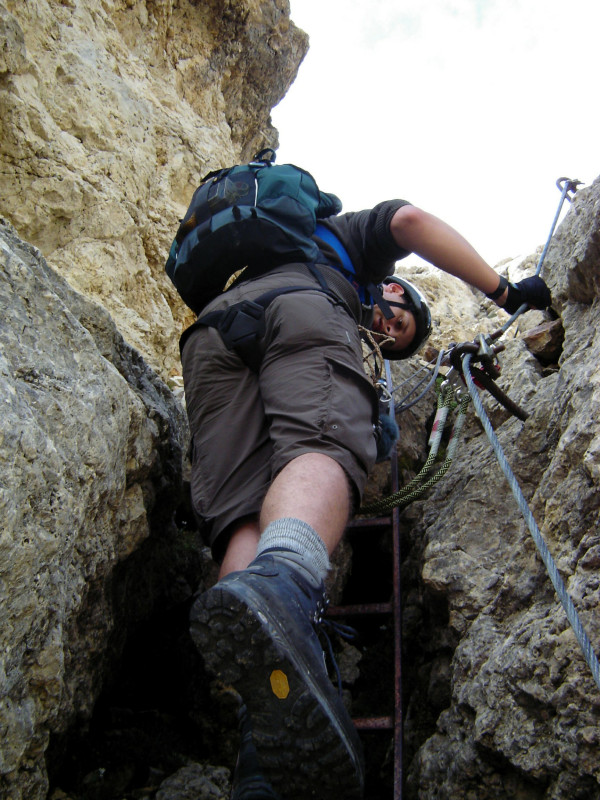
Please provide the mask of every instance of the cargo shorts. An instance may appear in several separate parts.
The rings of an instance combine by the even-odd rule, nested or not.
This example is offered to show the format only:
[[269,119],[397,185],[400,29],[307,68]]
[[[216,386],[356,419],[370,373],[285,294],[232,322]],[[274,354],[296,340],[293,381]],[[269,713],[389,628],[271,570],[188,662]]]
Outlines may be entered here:
[[258,516],[266,493],[275,476],[291,460],[308,452],[329,455],[345,469],[356,505],[360,501],[368,474],[376,459],[377,394],[362,366],[362,352],[357,324],[347,308],[324,293],[309,275],[301,278],[278,271],[233,288],[208,306],[203,313],[255,297],[274,288],[305,283],[308,290],[279,295],[265,310],[265,330],[258,343],[262,357],[260,369],[253,372],[235,352],[227,349],[214,327],[198,327],[187,338],[181,353],[187,410],[191,432],[191,492],[193,509],[215,560],[220,561],[237,522]]

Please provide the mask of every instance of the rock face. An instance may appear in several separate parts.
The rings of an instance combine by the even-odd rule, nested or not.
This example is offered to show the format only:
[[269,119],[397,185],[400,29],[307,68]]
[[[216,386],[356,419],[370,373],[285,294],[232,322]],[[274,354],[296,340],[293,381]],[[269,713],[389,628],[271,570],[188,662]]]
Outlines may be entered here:
[[188,0],[4,0],[0,5],[0,115],[3,134],[0,149],[0,189],[2,213],[25,239],[39,248],[49,263],[77,289],[99,301],[111,314],[124,335],[164,377],[179,371],[177,339],[190,316],[164,273],[164,264],[177,224],[202,176],[213,169],[251,157],[258,148],[276,144],[276,133],[270,123],[270,111],[287,90],[307,49],[307,37],[290,23],[287,0],[211,0],[205,3]]
[[[185,414],[166,385],[123,340],[106,311],[74,292],[45,262],[37,250],[20,242],[11,228],[0,225],[0,290],[3,312],[0,324],[0,378],[3,402],[0,457],[0,519],[1,685],[0,715],[2,731],[0,766],[0,795],[9,798],[44,798],[47,785],[44,758],[50,732],[65,731],[75,718],[89,717],[98,692],[123,644],[129,624],[156,602],[148,588],[155,574],[149,558],[146,572],[126,577],[141,553],[172,548],[174,507],[181,482],[182,451],[186,441]],[[130,592],[132,579],[141,593]]]
[[[406,689],[411,694],[407,712],[407,745],[412,755],[407,796],[413,798],[542,798],[600,798],[600,694],[556,596],[522,516],[482,429],[475,421],[470,425],[456,464],[431,495],[405,512],[405,637],[411,657]],[[487,403],[503,448],[596,651],[600,653],[600,568],[598,527],[600,502],[599,437],[599,392],[600,184],[598,180],[591,188],[581,191],[549,250],[544,271],[564,326],[564,345],[558,368],[548,370],[533,357],[522,339],[510,341],[503,359],[509,394],[531,414],[524,424]],[[519,320],[524,329],[529,314]]]

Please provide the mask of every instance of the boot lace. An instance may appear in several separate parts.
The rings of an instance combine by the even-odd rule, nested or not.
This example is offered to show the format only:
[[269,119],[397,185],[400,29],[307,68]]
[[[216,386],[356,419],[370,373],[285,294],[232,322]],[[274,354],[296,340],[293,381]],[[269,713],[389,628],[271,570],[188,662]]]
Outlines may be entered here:
[[354,641],[357,637],[357,631],[352,627],[332,620],[326,617],[326,612],[329,605],[329,599],[325,593],[318,604],[313,619],[313,624],[321,645],[325,642],[324,653],[329,657],[329,661],[335,673],[336,677],[338,692],[341,700],[342,696],[342,682],[341,673],[334,652],[331,637],[334,635],[345,641]]

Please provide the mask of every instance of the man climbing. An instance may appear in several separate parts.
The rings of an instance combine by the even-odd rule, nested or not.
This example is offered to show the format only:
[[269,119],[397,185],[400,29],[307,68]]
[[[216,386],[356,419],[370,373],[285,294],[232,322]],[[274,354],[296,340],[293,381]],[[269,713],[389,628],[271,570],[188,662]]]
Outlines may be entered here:
[[[215,324],[198,323],[187,336],[182,351],[186,401],[192,436],[192,501],[216,560],[221,564],[218,584],[197,598],[192,611],[192,635],[209,669],[239,692],[244,704],[241,719],[242,743],[232,796],[235,800],[333,798],[361,798],[364,780],[360,743],[349,716],[328,677],[317,632],[325,607],[324,581],[332,554],[361,498],[367,476],[376,459],[377,394],[363,371],[359,324],[367,324],[390,358],[406,357],[416,351],[429,332],[429,311],[416,289],[400,278],[392,278],[396,261],[412,252],[471,285],[511,312],[524,303],[543,309],[550,304],[550,294],[542,279],[532,278],[509,286],[456,231],[432,215],[401,200],[383,202],[371,210],[330,217],[321,223],[316,235],[322,256],[320,264],[285,264],[249,280],[242,280],[210,303],[200,316],[239,307],[239,303],[269,296],[260,313],[260,332],[251,355],[228,348]],[[368,297],[375,298],[366,312]]]

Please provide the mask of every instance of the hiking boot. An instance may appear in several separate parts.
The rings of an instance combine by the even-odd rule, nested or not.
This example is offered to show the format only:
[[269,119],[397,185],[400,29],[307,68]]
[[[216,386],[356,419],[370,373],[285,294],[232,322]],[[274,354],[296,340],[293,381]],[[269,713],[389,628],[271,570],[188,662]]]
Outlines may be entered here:
[[281,800],[262,773],[252,735],[249,716],[246,707],[242,705],[239,713],[240,725],[240,747],[232,784],[232,789],[230,800]]
[[254,742],[264,775],[284,800],[302,800],[337,797],[352,800],[362,797],[364,774],[360,740],[351,720],[327,674],[323,652],[314,626],[319,624],[324,608],[324,585],[316,585],[283,559],[265,551],[244,571],[230,574],[196,600],[191,613],[191,634],[209,670],[236,689],[247,708]]

